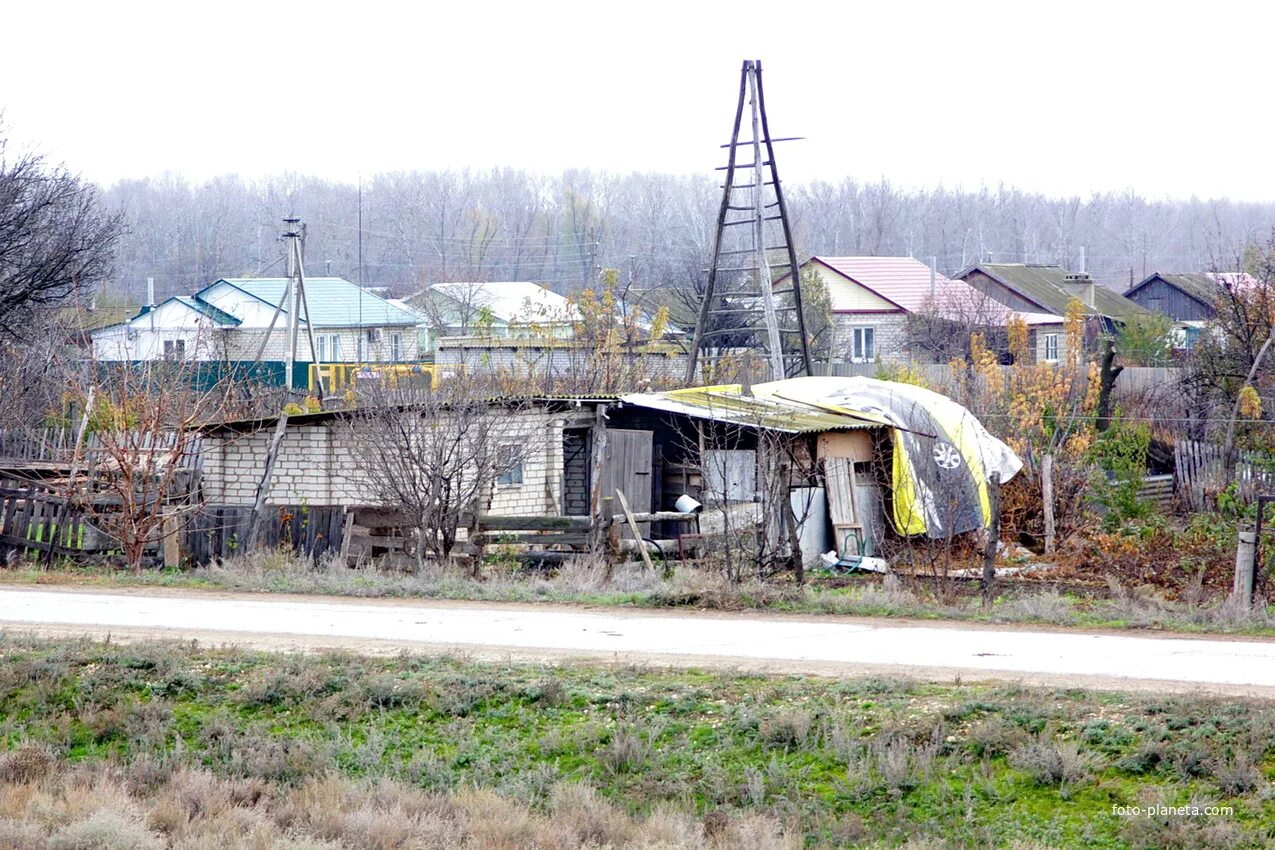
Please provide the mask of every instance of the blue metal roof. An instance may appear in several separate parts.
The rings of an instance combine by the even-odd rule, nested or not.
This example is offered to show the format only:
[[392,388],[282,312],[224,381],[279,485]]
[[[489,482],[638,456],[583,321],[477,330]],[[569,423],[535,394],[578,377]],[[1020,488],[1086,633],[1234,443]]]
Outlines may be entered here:
[[[346,280],[338,277],[306,277],[305,284],[310,321],[314,327],[393,326],[414,326],[420,323],[419,318]],[[223,282],[273,306],[279,303],[287,283],[287,278],[223,278],[196,294],[197,299],[213,286]]]

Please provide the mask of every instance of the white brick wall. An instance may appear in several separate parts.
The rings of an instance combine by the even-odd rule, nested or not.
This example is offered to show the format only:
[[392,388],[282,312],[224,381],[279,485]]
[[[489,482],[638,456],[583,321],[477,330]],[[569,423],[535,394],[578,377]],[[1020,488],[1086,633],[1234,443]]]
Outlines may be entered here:
[[872,327],[874,331],[875,358],[884,361],[904,360],[908,359],[907,342],[907,315],[903,313],[837,313],[833,315],[834,329],[833,362],[851,362],[853,327]]
[[[276,460],[267,502],[276,505],[305,503],[314,506],[373,505],[378,503],[355,451],[348,422],[338,419],[314,424],[300,424],[287,428]],[[560,480],[562,472],[562,417],[539,411],[513,413],[499,424],[502,432],[494,442],[520,446],[525,452],[522,484],[495,486],[489,510],[497,514],[536,515],[560,513]],[[251,506],[262,475],[273,427],[249,434],[210,434],[205,437],[203,484],[205,500],[211,504]]]

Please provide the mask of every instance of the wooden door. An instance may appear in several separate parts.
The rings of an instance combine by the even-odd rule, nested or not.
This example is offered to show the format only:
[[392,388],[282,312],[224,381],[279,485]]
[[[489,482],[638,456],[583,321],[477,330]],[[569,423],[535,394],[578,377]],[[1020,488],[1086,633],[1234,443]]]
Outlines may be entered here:
[[[617,488],[623,491],[633,513],[649,513],[652,508],[652,482],[653,432],[644,430],[609,429],[606,433],[606,443],[601,472],[601,495],[603,499],[603,513],[613,515],[622,512],[614,493]],[[649,534],[649,523],[640,523],[644,535]]]

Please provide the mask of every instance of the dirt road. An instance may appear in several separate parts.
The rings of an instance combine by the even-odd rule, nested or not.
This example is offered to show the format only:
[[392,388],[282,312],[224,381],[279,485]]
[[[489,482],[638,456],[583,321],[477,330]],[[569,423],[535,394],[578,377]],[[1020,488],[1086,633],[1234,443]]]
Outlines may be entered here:
[[367,653],[456,651],[480,659],[555,660],[582,658],[615,662],[825,675],[900,674],[928,680],[991,679],[1083,687],[1212,692],[1275,698],[1275,641],[1079,631],[838,617],[643,611],[415,600],[363,600],[189,591],[58,589],[0,586],[0,629],[54,635],[76,634],[122,638],[166,637],[280,650],[338,648]]

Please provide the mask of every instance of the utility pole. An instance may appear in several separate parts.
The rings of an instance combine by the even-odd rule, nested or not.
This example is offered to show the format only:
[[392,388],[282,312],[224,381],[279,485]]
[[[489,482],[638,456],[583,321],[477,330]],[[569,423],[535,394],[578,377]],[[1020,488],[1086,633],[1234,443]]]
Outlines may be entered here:
[[[293,388],[293,372],[296,360],[298,334],[303,311],[307,341],[310,351],[311,368],[315,367],[318,362],[313,326],[310,316],[305,289],[304,256],[305,226],[298,217],[284,218],[287,228],[282,236],[289,241],[288,266],[288,279],[280,305],[287,304],[287,349],[285,353],[285,386],[290,392]],[[315,368],[316,393],[321,401],[324,397],[322,374]]]

